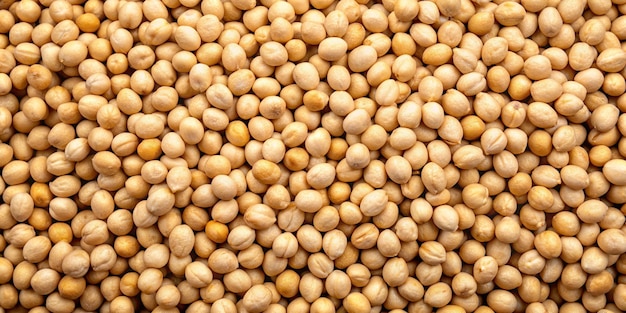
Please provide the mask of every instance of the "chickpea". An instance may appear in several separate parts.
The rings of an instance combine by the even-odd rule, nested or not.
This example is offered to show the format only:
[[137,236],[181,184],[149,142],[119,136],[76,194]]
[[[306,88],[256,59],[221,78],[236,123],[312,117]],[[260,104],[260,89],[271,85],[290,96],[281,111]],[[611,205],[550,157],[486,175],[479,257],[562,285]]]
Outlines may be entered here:
[[3,201],[0,210],[0,310],[67,311],[157,311],[276,312],[465,311],[488,312],[624,311],[624,210],[626,178],[626,117],[624,69],[626,65],[624,1],[529,0],[488,2],[461,0],[414,1],[400,0],[371,3],[359,0],[219,1],[215,0],[79,1],[0,1],[0,189]]

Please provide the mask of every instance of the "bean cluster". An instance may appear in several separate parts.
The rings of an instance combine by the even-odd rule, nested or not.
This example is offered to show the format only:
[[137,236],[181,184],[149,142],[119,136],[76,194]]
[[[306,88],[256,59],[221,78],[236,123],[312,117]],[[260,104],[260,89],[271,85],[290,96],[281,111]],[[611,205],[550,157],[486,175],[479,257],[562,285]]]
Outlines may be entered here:
[[0,0],[0,312],[204,312],[219,313],[376,312],[617,313],[626,311],[626,42],[626,0],[144,0]]

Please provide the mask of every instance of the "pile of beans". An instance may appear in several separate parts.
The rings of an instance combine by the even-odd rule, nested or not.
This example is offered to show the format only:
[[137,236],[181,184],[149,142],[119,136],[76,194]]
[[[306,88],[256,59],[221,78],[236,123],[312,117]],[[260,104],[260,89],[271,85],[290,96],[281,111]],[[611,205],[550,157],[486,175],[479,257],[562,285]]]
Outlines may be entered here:
[[0,0],[0,312],[290,312],[394,312],[551,312],[626,312],[626,106],[626,0],[379,0],[21,0]]

